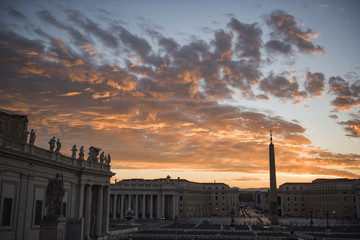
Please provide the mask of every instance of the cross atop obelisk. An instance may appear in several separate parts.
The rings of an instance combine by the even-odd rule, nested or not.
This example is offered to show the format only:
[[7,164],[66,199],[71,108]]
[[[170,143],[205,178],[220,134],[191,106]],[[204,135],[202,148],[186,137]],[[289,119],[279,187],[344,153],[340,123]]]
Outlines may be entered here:
[[270,216],[271,224],[274,225],[279,225],[278,215],[278,211],[277,209],[278,205],[277,198],[277,189],[276,178],[275,163],[275,159],[274,146],[272,142],[272,130],[270,130],[270,140],[271,142],[269,146],[269,155],[270,175],[270,207],[269,205],[270,211]]

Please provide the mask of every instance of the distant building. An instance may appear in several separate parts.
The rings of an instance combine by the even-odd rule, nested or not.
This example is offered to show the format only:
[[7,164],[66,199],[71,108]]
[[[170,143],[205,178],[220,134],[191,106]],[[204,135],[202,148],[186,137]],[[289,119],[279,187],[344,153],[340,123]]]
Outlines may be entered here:
[[270,195],[269,191],[270,192],[269,188],[263,188],[254,192],[254,207],[258,209],[260,209],[266,212],[268,212],[269,211]]
[[150,180],[138,179],[127,179],[111,184],[110,191],[110,214],[112,218],[117,219],[123,218],[126,211],[131,208],[135,213],[135,217],[142,218],[158,219],[164,217],[164,218],[187,217],[202,217],[214,215],[221,216],[229,216],[231,212],[238,213],[238,189],[233,189],[223,183],[199,183],[193,182],[183,179],[171,179],[169,176],[166,178]]
[[360,179],[351,179],[343,178],[341,179],[317,179],[309,183],[288,183],[282,184],[279,188],[279,195],[281,198],[281,208],[282,216],[304,217],[339,218],[360,218]]
[[90,161],[80,158],[68,157],[57,151],[52,151],[34,146],[35,137],[33,135],[31,144],[27,144],[27,116],[0,110],[0,239],[39,239],[39,233],[40,223],[47,210],[45,204],[47,186],[50,178],[54,177],[57,173],[61,174],[64,181],[65,195],[63,201],[64,217],[70,222],[74,224],[67,228],[73,232],[67,232],[67,239],[82,239],[87,235],[94,239],[102,239],[107,236],[109,211],[108,207],[110,179],[114,174],[110,171],[110,165],[96,160]]
[[[335,218],[341,219],[350,218],[360,218],[360,179],[354,179],[341,178],[337,179],[317,179],[309,183],[285,183],[281,185],[278,190],[278,210],[279,216],[288,217],[296,217]],[[263,189],[263,190],[255,192],[255,207],[264,211],[269,211],[268,203],[269,201],[269,189]]]
[[24,143],[27,141],[28,133],[27,129],[28,127],[28,120],[26,115],[19,114],[9,111],[0,109],[0,136],[4,138],[11,139],[18,142]]

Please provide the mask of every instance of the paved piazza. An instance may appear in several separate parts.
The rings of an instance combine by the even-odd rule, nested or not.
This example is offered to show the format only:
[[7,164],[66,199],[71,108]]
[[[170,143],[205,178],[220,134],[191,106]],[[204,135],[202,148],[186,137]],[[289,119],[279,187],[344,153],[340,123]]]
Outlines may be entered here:
[[351,222],[342,220],[334,221],[329,221],[329,228],[327,228],[327,219],[313,219],[314,224],[310,227],[310,219],[302,218],[280,218],[280,227],[270,226],[270,220],[264,215],[250,208],[245,210],[241,210],[239,216],[234,217],[234,225],[231,224],[231,217],[219,217],[215,216],[207,218],[194,218],[182,219],[176,222],[172,220],[163,220],[137,219],[129,226],[125,220],[110,221],[110,231],[112,235],[110,239],[133,240],[148,239],[146,240],[165,239],[170,240],[175,239],[179,240],[204,239],[312,239],[360,239],[360,228]]

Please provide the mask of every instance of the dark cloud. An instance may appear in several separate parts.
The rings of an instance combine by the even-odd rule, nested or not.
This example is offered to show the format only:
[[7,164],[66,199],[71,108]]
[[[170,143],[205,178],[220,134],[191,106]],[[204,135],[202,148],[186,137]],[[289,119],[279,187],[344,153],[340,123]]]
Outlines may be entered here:
[[212,42],[215,48],[214,54],[214,58],[219,60],[220,61],[227,62],[231,61],[233,53],[232,46],[232,41],[233,37],[229,34],[227,32],[226,34],[224,30],[219,30],[215,32],[214,40]]
[[[77,30],[71,26],[69,25],[64,24],[56,19],[49,11],[45,10],[40,10],[42,11],[37,12],[37,16],[41,19],[46,23],[50,24],[60,29],[64,30],[68,32],[72,38],[72,39],[77,45],[81,46],[85,44],[89,43],[88,39],[81,33]],[[42,36],[48,36],[48,34],[44,35],[44,32],[38,28],[37,33]]]
[[338,119],[338,116],[335,114],[329,115],[329,117],[333,119]]
[[27,17],[25,15],[14,8],[10,6],[9,5],[8,10],[9,15],[10,15],[15,18],[17,18],[23,20],[27,20]]
[[270,40],[265,44],[265,48],[270,54],[274,54],[279,53],[286,55],[290,54],[292,52],[292,48],[291,45],[281,41],[275,40]]
[[308,72],[306,78],[305,85],[305,89],[310,95],[320,97],[325,90],[324,91],[325,82],[325,78],[323,74],[321,73],[312,73]]
[[152,49],[149,43],[144,39],[134,35],[124,28],[120,28],[120,38],[124,45],[128,47],[132,50],[139,54],[142,59],[146,57]]
[[178,43],[175,40],[163,37],[164,36],[161,36],[158,41],[159,41],[159,45],[164,48],[164,49],[168,54],[172,54],[173,51],[179,47]]
[[347,121],[343,121],[339,122],[340,125],[344,127],[345,130],[348,134],[346,136],[358,138],[360,138],[360,111],[356,114],[358,115],[353,114],[349,115],[353,118],[352,119]]
[[303,30],[297,26],[295,19],[292,15],[281,10],[275,10],[270,14],[265,17],[266,22],[269,27],[273,29],[273,32],[271,32],[271,36],[272,40],[279,40],[276,42],[270,42],[270,47],[268,43],[267,48],[273,50],[280,50],[281,53],[284,53],[284,49],[288,49],[290,44],[296,46],[300,52],[312,54],[315,53],[323,53],[324,51],[321,46],[317,46],[310,42],[310,38],[317,37],[317,34],[313,32],[310,28]]
[[360,105],[360,80],[355,81],[353,82],[349,82],[340,77],[330,77],[329,81],[329,85],[330,89],[329,92],[335,94],[336,98],[331,102],[331,104],[341,111],[347,111],[351,109]]
[[106,46],[113,49],[117,49],[118,47],[118,43],[117,39],[113,34],[112,36],[111,31],[107,31],[103,29],[96,23],[82,14],[81,12],[77,11],[69,11],[68,17],[72,22],[82,28],[86,33],[90,33],[94,36],[101,40],[105,45]]
[[296,101],[307,96],[306,92],[302,91],[299,91],[299,86],[297,82],[293,80],[290,80],[283,76],[278,75],[274,75],[272,72],[269,76],[262,79],[259,85],[260,90],[261,90],[281,99],[286,100],[292,100]]
[[242,23],[233,17],[228,25],[237,33],[237,38],[235,42],[235,49],[240,57],[251,58],[255,59],[255,61],[260,62],[261,57],[260,50],[262,42],[261,38],[262,34],[262,30],[260,28],[256,23],[250,24],[246,24]]

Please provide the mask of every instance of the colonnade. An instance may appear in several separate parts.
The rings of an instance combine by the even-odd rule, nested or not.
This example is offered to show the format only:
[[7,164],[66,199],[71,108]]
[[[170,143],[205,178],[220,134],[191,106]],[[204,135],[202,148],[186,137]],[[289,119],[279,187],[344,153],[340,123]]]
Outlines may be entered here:
[[134,213],[136,218],[143,218],[158,219],[163,217],[168,218],[174,219],[178,214],[178,200],[176,194],[161,194],[139,193],[130,194],[128,193],[123,193],[117,194],[115,193],[110,195],[110,217],[114,219],[124,219],[128,210],[131,209]]
[[91,237],[99,237],[103,236],[107,234],[108,227],[109,199],[109,186],[95,185],[85,185],[84,200],[84,210],[83,214],[84,220],[84,237],[87,239]]

